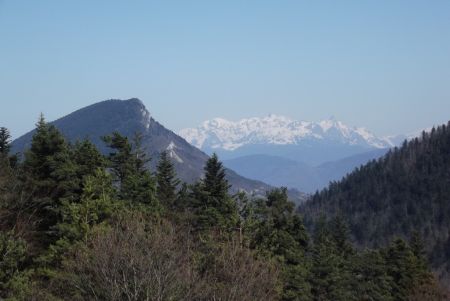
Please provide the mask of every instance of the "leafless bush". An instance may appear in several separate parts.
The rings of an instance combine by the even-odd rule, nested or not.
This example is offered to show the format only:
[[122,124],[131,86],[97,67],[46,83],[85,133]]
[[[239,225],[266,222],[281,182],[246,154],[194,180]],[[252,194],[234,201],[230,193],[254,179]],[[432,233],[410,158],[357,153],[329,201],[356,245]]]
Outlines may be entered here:
[[275,300],[277,295],[275,290],[278,274],[276,268],[265,261],[256,258],[252,252],[235,241],[217,243],[212,254],[205,254],[212,259],[212,263],[200,275],[194,254],[199,252],[195,247],[194,240],[189,238],[189,231],[177,228],[169,222],[147,222],[143,216],[135,214],[117,221],[109,228],[97,230],[91,237],[87,246],[76,251],[72,260],[65,264],[65,273],[72,289],[71,300],[77,298],[83,300],[161,300]]
[[111,229],[97,231],[91,238],[87,249],[81,249],[75,253],[75,261],[66,266],[70,276],[71,282],[78,289],[85,300],[179,300],[189,293],[189,283],[186,279],[194,279],[193,273],[190,269],[187,240],[177,235],[173,226],[169,223],[150,225],[144,221],[142,216],[132,216],[121,220],[114,224]]
[[211,254],[213,257],[213,263],[202,278],[204,286],[202,300],[242,301],[247,300],[278,300],[278,294],[276,289],[278,278],[278,271],[275,265],[265,260],[255,258],[255,254],[247,248],[241,246],[238,239],[232,239],[232,240],[219,246],[216,254]]

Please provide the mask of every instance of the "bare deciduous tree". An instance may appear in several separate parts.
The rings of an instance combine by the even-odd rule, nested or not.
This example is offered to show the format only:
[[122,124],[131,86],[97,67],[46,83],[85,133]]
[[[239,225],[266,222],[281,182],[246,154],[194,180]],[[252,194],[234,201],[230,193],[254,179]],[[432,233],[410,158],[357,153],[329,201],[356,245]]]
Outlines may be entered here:
[[189,279],[191,275],[187,242],[183,237],[177,234],[174,227],[169,223],[150,225],[144,221],[142,216],[133,216],[119,220],[109,229],[97,231],[91,238],[87,248],[81,249],[75,253],[75,260],[66,266],[71,282],[79,289],[86,300],[178,300],[189,293],[189,286],[184,279]]
[[205,254],[213,260],[201,274],[198,270],[195,253],[199,252],[189,235],[189,230],[177,228],[168,221],[148,222],[142,215],[134,214],[117,220],[111,227],[97,229],[91,236],[87,246],[78,249],[70,262],[65,264],[65,273],[69,282],[82,300],[153,300],[157,301],[170,300],[276,300],[277,295],[276,288],[278,277],[278,272],[274,265],[264,260],[257,259],[254,253],[240,244],[238,239],[217,243],[211,254]]
[[278,278],[278,271],[275,265],[266,260],[259,259],[255,256],[254,252],[244,247],[240,244],[239,237],[236,237],[227,242],[220,244],[215,254],[210,254],[212,257],[212,265],[206,272],[202,280],[203,281],[202,300],[240,301],[249,300],[278,300],[278,294],[276,289]]

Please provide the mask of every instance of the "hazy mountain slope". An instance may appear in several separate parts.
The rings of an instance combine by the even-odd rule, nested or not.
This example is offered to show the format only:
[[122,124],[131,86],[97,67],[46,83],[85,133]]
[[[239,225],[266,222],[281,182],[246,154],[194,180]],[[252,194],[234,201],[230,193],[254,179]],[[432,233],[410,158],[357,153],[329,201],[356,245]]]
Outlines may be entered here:
[[239,173],[239,174],[248,178],[259,180],[274,186],[283,186],[297,189],[304,192],[311,193],[324,188],[332,181],[337,181],[358,167],[374,159],[377,159],[385,154],[389,150],[385,149],[377,149],[372,151],[363,153],[336,161],[324,163],[316,167],[303,163],[281,157],[266,155],[251,155],[223,161],[225,165]]
[[450,124],[435,129],[419,138],[414,139],[399,149],[395,149],[377,161],[373,161],[358,169],[339,182],[331,185],[326,189],[315,195],[300,208],[305,217],[307,223],[317,218],[323,213],[330,215],[339,214],[345,217],[349,221],[351,233],[357,242],[362,246],[371,246],[384,245],[395,236],[409,237],[413,231],[419,231],[424,239],[430,260],[437,271],[447,274],[450,272]]
[[[137,99],[123,100],[110,100],[97,103],[79,110],[57,120],[52,123],[72,142],[78,139],[88,138],[105,153],[109,152],[100,138],[116,131],[131,138],[136,132],[143,133],[143,146],[149,155],[153,158],[152,162],[154,166],[162,150],[168,150],[174,162],[179,177],[184,181],[190,183],[198,179],[202,176],[204,164],[208,156],[153,119],[141,101]],[[262,193],[271,188],[267,184],[257,181],[246,179],[229,170],[227,175],[234,190],[243,189],[249,192]],[[22,152],[29,147],[33,131],[19,138],[13,142],[13,151]],[[292,198],[300,198],[301,193],[291,192]]]
[[386,154],[390,149],[376,149],[371,151],[344,158],[336,161],[323,163],[315,168],[315,170],[321,180],[321,186],[317,188],[319,189],[323,188],[327,185],[332,181],[336,181],[339,180],[352,171],[356,168],[367,163],[372,160],[376,160]]
[[295,188],[305,192],[312,192],[321,186],[321,181],[317,173],[316,169],[306,164],[287,159],[280,157],[264,155],[252,155],[224,161],[225,166],[234,170],[240,174],[248,178],[260,180],[271,185],[278,186],[283,186],[291,188]]

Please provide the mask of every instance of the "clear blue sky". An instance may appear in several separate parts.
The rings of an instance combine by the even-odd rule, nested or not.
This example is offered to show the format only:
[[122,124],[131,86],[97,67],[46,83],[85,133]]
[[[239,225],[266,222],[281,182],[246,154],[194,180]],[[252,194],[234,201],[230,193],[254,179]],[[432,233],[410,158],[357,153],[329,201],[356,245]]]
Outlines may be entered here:
[[83,106],[106,99],[139,97],[145,103],[155,118],[173,130],[196,125],[203,120],[219,116],[232,119],[275,113],[306,120],[319,120],[333,115],[351,125],[365,126],[379,135],[409,132],[450,119],[450,1],[355,1],[209,1],[122,1],[0,0],[0,125],[9,127],[15,137],[31,129],[42,110],[50,121]]

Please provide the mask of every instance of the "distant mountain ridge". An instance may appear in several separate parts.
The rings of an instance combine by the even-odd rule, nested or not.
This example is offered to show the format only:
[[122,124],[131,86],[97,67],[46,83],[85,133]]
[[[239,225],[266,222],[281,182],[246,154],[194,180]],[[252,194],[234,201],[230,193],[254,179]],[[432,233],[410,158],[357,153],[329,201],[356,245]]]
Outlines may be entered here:
[[324,163],[318,166],[312,166],[305,163],[281,157],[260,154],[244,156],[224,161],[225,166],[229,167],[244,176],[252,179],[256,179],[275,186],[285,186],[289,188],[293,188],[308,193],[312,193],[318,190],[325,188],[330,182],[339,180],[347,174],[351,172],[356,168],[368,162],[379,158],[388,152],[389,149],[375,149],[370,151],[348,157],[335,161]]
[[392,147],[401,145],[404,141],[420,136],[422,131],[407,134],[379,137],[363,127],[355,127],[349,126],[333,117],[319,122],[301,121],[274,114],[264,117],[245,118],[238,121],[230,121],[223,118],[217,118],[203,122],[199,127],[180,130],[179,134],[192,144],[209,154],[214,152],[220,155],[228,167],[247,177],[263,181],[272,185],[282,185],[310,193],[323,188],[333,181],[339,180],[359,166],[382,156]]
[[189,142],[199,148],[210,147],[214,149],[235,150],[249,144],[265,144],[286,145],[299,144],[305,141],[316,140],[327,140],[350,145],[357,145],[370,148],[385,148],[393,146],[389,140],[384,138],[380,138],[362,127],[350,127],[332,117],[329,119],[318,122],[300,121],[293,120],[284,116],[270,114],[272,115],[260,118],[257,117],[244,119],[234,122],[221,118],[217,118],[203,122],[199,127],[183,129],[178,133]]
[[[168,151],[170,156],[173,160],[176,170],[180,179],[188,183],[192,183],[202,177],[204,164],[208,158],[206,154],[190,144],[173,132],[167,129],[151,117],[150,113],[139,99],[134,98],[127,100],[109,100],[100,102],[81,109],[52,122],[65,136],[68,140],[72,142],[86,138],[90,139],[103,153],[109,153],[108,149],[100,138],[116,131],[128,137],[133,137],[135,133],[143,133],[142,145],[151,158],[154,167],[162,151]],[[256,194],[263,194],[272,187],[259,181],[247,179],[237,174],[231,170],[227,170],[227,176],[234,191],[241,190]],[[12,145],[14,152],[22,152],[29,148],[34,131],[32,131],[15,140]],[[298,202],[304,195],[298,192],[291,191],[291,197]]]
[[351,127],[333,117],[319,122],[299,121],[283,116],[273,114],[265,117],[248,118],[237,121],[230,121],[223,118],[217,118],[203,122],[199,127],[179,130],[179,134],[192,144],[209,154],[215,152],[225,159],[232,159],[240,157],[260,154],[281,157],[314,166],[374,150],[390,148],[396,145],[394,141],[399,137],[379,137],[362,127]]

